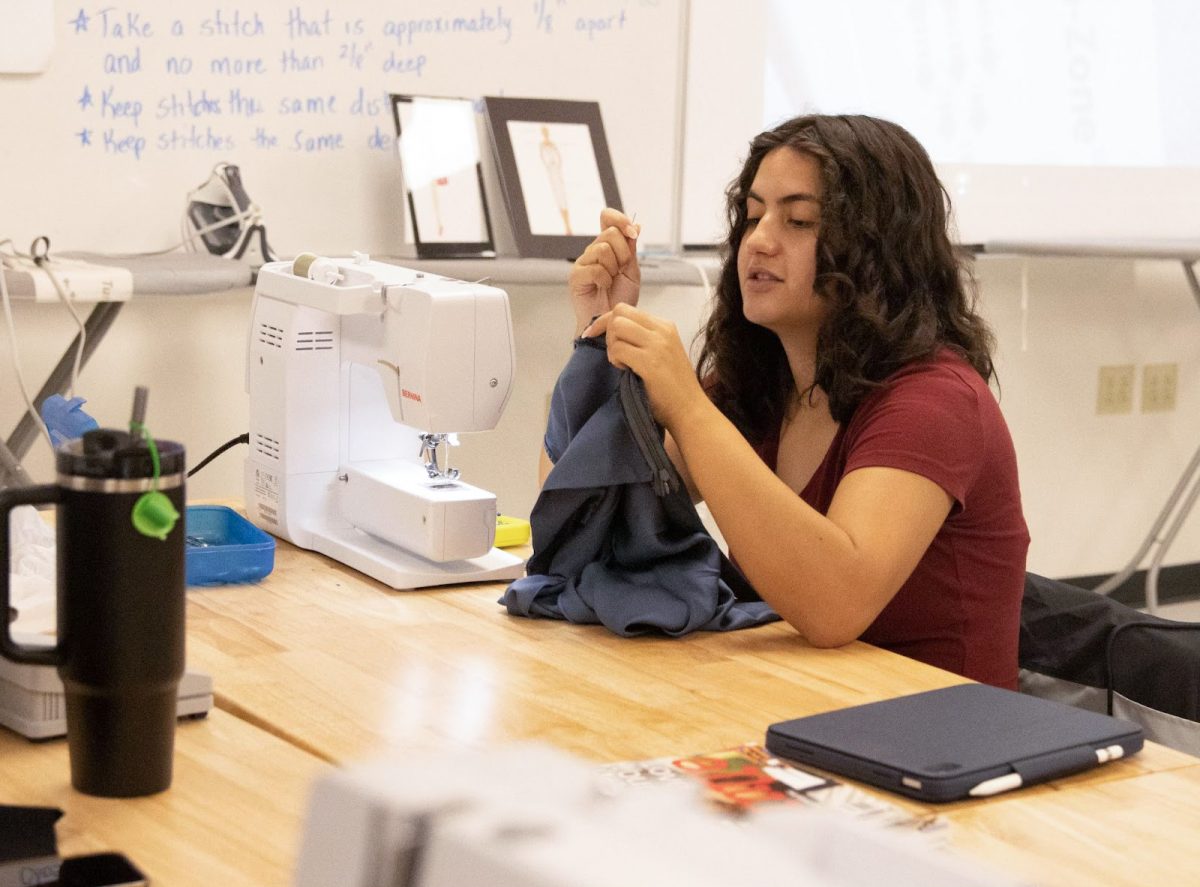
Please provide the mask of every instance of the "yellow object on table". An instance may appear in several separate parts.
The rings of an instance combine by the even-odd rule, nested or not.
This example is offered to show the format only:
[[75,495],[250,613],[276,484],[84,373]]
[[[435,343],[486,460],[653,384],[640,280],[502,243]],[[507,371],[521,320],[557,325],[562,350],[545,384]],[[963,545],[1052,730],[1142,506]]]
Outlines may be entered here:
[[495,546],[499,548],[511,547],[528,543],[531,537],[531,527],[528,521],[518,518],[498,514],[496,523]]

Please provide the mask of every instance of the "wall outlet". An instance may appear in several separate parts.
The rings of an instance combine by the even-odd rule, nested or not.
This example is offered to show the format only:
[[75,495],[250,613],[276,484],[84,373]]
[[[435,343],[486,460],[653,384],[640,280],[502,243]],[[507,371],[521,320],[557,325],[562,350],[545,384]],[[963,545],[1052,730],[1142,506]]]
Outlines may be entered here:
[[1178,365],[1174,363],[1157,363],[1143,366],[1142,375],[1141,409],[1144,413],[1173,411],[1176,407],[1178,375]]
[[1101,415],[1127,414],[1133,411],[1133,397],[1136,366],[1132,364],[1123,365],[1101,366],[1099,370],[1099,376],[1096,406],[1096,414]]

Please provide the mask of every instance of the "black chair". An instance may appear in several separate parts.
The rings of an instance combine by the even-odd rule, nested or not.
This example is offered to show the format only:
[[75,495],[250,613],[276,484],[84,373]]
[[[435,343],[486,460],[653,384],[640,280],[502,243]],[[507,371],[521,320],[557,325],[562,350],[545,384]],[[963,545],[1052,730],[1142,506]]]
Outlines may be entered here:
[[1200,756],[1200,623],[1185,623],[1148,615],[1114,600],[1069,584],[1027,573],[1022,610],[1019,653],[1021,691],[1140,723],[1149,740]]

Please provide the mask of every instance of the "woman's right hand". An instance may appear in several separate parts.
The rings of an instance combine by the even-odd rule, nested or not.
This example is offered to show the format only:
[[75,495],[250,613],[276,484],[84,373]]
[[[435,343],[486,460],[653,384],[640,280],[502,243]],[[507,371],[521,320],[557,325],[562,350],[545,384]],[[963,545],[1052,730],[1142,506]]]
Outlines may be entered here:
[[594,317],[609,312],[618,302],[636,306],[640,289],[640,270],[636,253],[636,242],[641,228],[619,210],[607,208],[601,212],[600,220],[601,232],[574,263],[568,281],[569,289],[576,317],[576,336],[580,335]]

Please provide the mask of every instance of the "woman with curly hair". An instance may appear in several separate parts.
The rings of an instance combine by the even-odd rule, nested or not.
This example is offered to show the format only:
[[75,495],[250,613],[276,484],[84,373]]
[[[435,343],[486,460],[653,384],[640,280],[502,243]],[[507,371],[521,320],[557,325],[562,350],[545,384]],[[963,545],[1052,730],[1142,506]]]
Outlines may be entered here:
[[727,191],[728,232],[722,271],[695,371],[675,326],[636,308],[641,277],[636,256],[637,227],[619,211],[604,210],[600,234],[573,266],[569,282],[579,335],[606,336],[609,361],[641,376],[670,454],[695,499],[705,501],[739,566],[759,594],[813,646],[830,647],[861,639],[980,681],[1016,688],[1018,626],[1029,537],[1021,507],[1015,455],[1007,427],[990,388],[992,336],[974,309],[974,289],[948,234],[948,200],[925,150],[896,124],[865,116],[802,116],[755,137],[742,172]]

